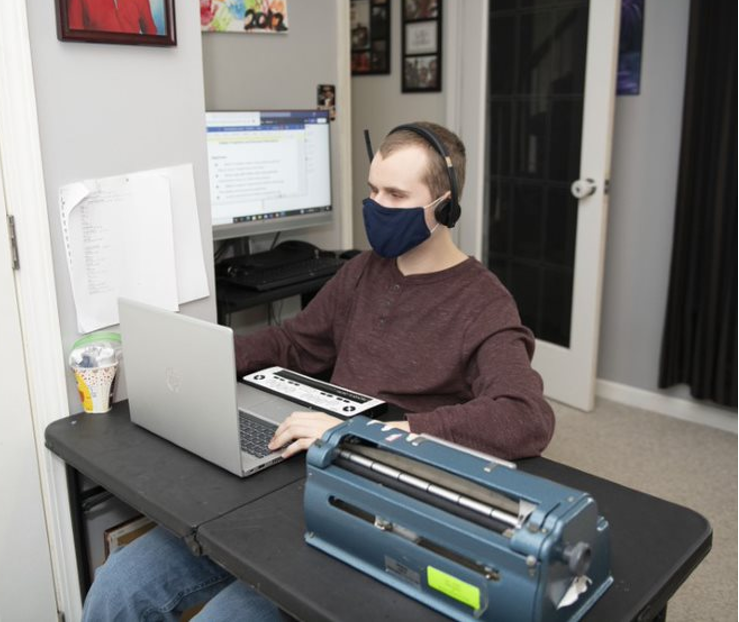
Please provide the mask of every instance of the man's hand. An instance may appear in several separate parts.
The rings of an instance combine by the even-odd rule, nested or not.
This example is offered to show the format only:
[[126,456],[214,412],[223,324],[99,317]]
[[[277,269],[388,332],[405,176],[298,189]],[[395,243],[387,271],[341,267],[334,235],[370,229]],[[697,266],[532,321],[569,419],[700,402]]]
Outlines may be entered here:
[[[294,412],[284,421],[278,427],[268,446],[270,450],[275,451],[281,447],[285,447],[281,457],[287,458],[301,451],[306,451],[315,440],[322,437],[326,431],[344,421],[321,412],[310,411],[312,412]],[[407,421],[384,422],[386,426],[394,427],[409,432],[409,425]]]
[[322,436],[329,429],[339,424],[342,420],[320,412],[295,412],[283,421],[278,427],[268,446],[270,450],[275,451],[281,447],[285,447],[281,457],[287,458],[301,451],[307,450],[314,441]]

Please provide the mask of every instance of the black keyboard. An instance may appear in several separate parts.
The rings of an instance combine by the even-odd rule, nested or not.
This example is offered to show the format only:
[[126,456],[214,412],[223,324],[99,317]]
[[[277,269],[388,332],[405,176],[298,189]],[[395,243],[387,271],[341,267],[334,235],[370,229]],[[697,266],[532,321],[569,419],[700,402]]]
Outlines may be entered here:
[[245,413],[240,411],[240,433],[241,449],[253,456],[260,458],[268,455],[273,452],[268,449],[267,445],[272,438],[277,428],[277,426],[253,417]]
[[335,256],[320,256],[289,263],[266,267],[256,267],[241,271],[236,269],[228,276],[228,280],[237,285],[260,291],[265,291],[303,282],[322,277],[331,276],[337,272],[344,262]]

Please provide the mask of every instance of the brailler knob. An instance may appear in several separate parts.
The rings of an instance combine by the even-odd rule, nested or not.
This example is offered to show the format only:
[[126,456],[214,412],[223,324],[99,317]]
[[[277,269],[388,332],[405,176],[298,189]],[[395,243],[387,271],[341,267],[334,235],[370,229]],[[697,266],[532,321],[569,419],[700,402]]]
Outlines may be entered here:
[[591,560],[591,548],[586,542],[579,542],[573,545],[569,545],[565,547],[562,557],[567,562],[569,570],[576,576],[582,576],[586,574],[589,568]]

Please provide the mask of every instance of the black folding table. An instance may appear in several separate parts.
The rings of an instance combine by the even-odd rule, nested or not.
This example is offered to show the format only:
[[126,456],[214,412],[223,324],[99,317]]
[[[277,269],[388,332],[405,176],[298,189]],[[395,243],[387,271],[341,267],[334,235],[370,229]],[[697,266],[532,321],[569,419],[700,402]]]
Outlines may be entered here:
[[[293,616],[305,620],[440,620],[445,618],[413,600],[305,544],[302,497],[306,470],[303,454],[243,480],[131,423],[126,402],[119,402],[109,414],[80,414],[59,420],[46,427],[46,446],[65,461],[72,472],[78,471],[153,520],[186,539],[195,554],[206,554],[244,581],[252,585]],[[590,493],[596,499],[600,512],[610,522],[613,584],[586,617],[589,621],[664,619],[668,601],[711,548],[712,530],[705,518],[691,510],[543,458],[519,461],[520,469]],[[75,520],[78,531],[84,529],[84,520]],[[76,534],[79,546],[85,539]]]

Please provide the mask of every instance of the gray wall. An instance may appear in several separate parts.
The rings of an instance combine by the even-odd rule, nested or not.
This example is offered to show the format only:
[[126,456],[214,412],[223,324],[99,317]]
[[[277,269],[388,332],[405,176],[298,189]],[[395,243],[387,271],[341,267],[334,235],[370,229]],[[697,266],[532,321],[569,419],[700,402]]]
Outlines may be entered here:
[[391,73],[387,75],[352,76],[352,142],[353,197],[354,223],[353,228],[355,248],[369,249],[361,213],[362,200],[368,196],[367,177],[369,165],[363,135],[364,129],[369,129],[375,150],[390,129],[402,123],[424,120],[445,124],[446,106],[446,97],[444,93],[448,80],[442,75],[442,93],[414,93],[402,94],[401,89],[401,1],[395,1],[391,7]]
[[240,110],[301,108],[311,109],[317,106],[317,85],[332,84],[337,87],[337,119],[331,123],[332,151],[332,197],[336,217],[334,225],[288,233],[287,237],[308,240],[324,248],[341,248],[341,223],[350,216],[349,206],[341,199],[344,188],[351,182],[340,174],[340,160],[343,156],[340,146],[343,133],[348,131],[348,94],[341,92],[337,59],[341,46],[338,40],[337,0],[292,1],[288,6],[289,32],[277,35],[224,33],[203,33],[203,69],[207,110]]
[[[73,299],[63,249],[58,212],[58,191],[60,186],[75,181],[185,163],[193,162],[202,238],[211,293],[213,288],[207,169],[204,133],[204,101],[201,56],[201,40],[198,4],[187,0],[176,0],[177,47],[165,48],[61,42],[57,40],[54,3],[29,0],[27,6],[43,165],[50,225],[60,323],[65,356],[78,336]],[[212,297],[185,305],[186,314],[215,319],[215,303]],[[68,392],[71,412],[82,410],[70,373],[68,377]]]
[[657,390],[660,351],[670,267],[681,131],[690,0],[649,0],[645,5],[645,23],[641,91],[638,96],[622,96],[617,98],[614,127],[611,187],[605,267],[598,378],[653,391]]
[[[210,290],[214,291],[207,163],[204,133],[205,107],[216,109],[260,107],[315,107],[317,83],[338,84],[337,0],[319,0],[290,3],[290,32],[286,35],[201,34],[198,3],[176,0],[177,47],[165,48],[58,42],[54,2],[27,2],[27,6],[38,109],[42,153],[64,353],[68,353],[77,337],[76,318],[61,238],[57,199],[59,186],[76,181],[189,162],[193,162],[202,239]],[[341,248],[342,201],[338,198],[338,217],[334,225],[317,229],[301,236],[327,248]],[[215,320],[215,297],[183,306],[186,314]],[[339,115],[349,131],[349,94],[338,92]],[[68,382],[70,412],[81,410],[71,373]],[[340,198],[349,180],[334,174],[334,197]],[[338,122],[332,128],[336,170],[340,161]]]

